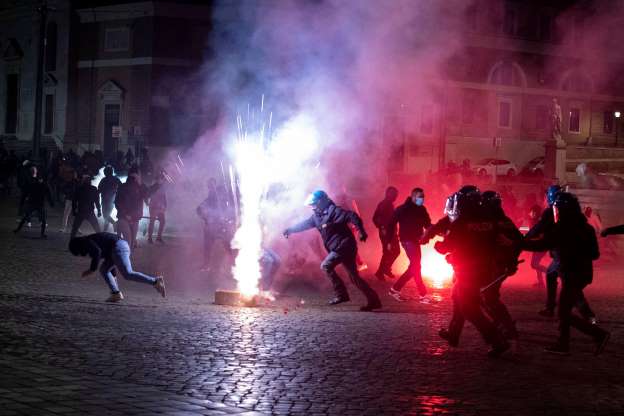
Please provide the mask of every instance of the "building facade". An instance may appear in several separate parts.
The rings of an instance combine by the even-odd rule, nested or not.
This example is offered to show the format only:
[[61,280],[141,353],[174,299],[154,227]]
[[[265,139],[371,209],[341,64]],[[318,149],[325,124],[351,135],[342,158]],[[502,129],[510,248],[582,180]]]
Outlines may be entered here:
[[402,115],[411,119],[411,128],[404,132],[405,145],[400,154],[405,173],[418,173],[437,169],[452,161],[458,164],[467,159],[474,163],[484,158],[498,158],[511,160],[520,168],[533,158],[544,155],[544,143],[550,136],[550,110],[553,98],[557,98],[562,110],[562,137],[568,146],[613,147],[623,131],[617,113],[624,111],[624,81],[620,75],[624,66],[617,52],[622,36],[615,21],[605,22],[603,14],[610,4],[614,11],[618,2],[524,1],[502,1],[497,3],[477,0],[464,13],[463,45],[448,61],[441,77],[431,80],[433,94],[425,102],[417,103]]
[[194,81],[200,69],[206,48],[205,41],[210,29],[211,9],[207,6],[184,2],[168,3],[145,1],[76,9],[78,31],[76,77],[70,89],[74,101],[70,115],[72,123],[67,139],[67,144],[85,150],[102,150],[106,157],[129,148],[148,147],[154,149],[188,145],[197,137],[200,105],[189,109],[188,97],[195,94],[197,86]]
[[[7,147],[22,151],[31,150],[34,131],[35,100],[38,53],[40,38],[40,23],[41,15],[38,11],[41,2],[33,0],[15,1],[4,0],[0,5],[0,138]],[[48,2],[49,9],[44,37],[45,47],[43,62],[39,63],[43,72],[42,116],[41,121],[42,146],[49,148],[62,147],[67,131],[68,88],[71,75],[70,45],[71,33],[71,9],[69,1],[56,0]]]

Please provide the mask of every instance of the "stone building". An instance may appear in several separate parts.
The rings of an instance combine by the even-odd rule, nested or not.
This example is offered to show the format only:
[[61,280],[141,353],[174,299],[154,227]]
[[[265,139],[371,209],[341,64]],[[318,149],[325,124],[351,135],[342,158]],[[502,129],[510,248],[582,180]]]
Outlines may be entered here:
[[616,9],[617,1],[504,1],[496,2],[476,0],[463,13],[462,47],[452,55],[439,79],[431,79],[433,94],[424,102],[415,104],[403,112],[397,112],[399,117],[410,118],[412,127],[404,132],[405,144],[399,157],[403,172],[414,173],[434,170],[450,161],[460,163],[467,158],[473,163],[484,158],[498,158],[511,160],[521,169],[530,159],[544,155],[544,145],[550,134],[549,110],[553,98],[557,98],[562,108],[562,135],[569,149],[584,146],[613,148],[623,130],[614,114],[624,111],[624,82],[620,75],[624,66],[620,56],[616,54],[622,41],[621,24],[604,18],[610,8]]
[[[25,152],[31,149],[34,130],[35,98],[38,51],[40,35],[40,16],[37,9],[41,2],[33,0],[25,0],[15,1],[5,0],[0,2],[0,138],[6,147]],[[69,0],[48,1],[49,10],[45,34],[46,44],[44,59],[41,63],[43,74],[42,117],[41,123],[42,145],[50,149],[62,146],[67,133],[68,112],[68,93],[72,67],[70,49],[71,27],[71,9]]]
[[199,119],[199,105],[189,108],[189,96],[195,94],[197,87],[195,80],[202,63],[206,40],[210,28],[211,8],[204,2],[112,2],[92,1],[90,7],[77,8],[77,30],[80,35],[77,41],[77,65],[76,77],[70,88],[74,102],[71,111],[72,124],[66,142],[83,149],[100,149],[109,157],[118,151],[145,146],[154,149],[182,146],[191,143],[197,136]]

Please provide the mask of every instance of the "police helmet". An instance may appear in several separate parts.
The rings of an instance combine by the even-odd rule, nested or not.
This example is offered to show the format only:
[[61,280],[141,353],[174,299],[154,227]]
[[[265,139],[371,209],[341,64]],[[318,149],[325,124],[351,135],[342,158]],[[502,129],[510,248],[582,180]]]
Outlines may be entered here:
[[553,204],[553,211],[555,219],[555,222],[564,221],[574,218],[584,218],[581,208],[580,204],[576,196],[570,193],[566,192],[560,192],[557,196]]
[[307,197],[305,201],[305,205],[310,206],[316,206],[321,205],[325,202],[329,200],[329,198],[326,192],[322,190],[318,189],[313,192]]
[[561,186],[557,185],[553,185],[549,186],[546,192],[546,198],[549,206],[553,206],[554,203],[557,198],[557,197],[563,190]]

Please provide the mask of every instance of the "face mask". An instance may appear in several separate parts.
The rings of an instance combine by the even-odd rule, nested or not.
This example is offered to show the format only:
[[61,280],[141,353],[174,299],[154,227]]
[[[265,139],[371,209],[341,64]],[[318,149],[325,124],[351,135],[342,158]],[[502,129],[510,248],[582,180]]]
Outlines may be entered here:
[[422,206],[424,203],[424,198],[422,197],[415,197],[417,198],[412,197],[412,202],[418,206]]

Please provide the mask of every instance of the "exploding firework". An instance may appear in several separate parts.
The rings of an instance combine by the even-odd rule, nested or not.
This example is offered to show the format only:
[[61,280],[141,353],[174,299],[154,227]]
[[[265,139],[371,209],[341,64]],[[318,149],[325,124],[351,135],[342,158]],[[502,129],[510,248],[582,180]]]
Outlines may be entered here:
[[[287,121],[277,130],[272,130],[272,113],[264,111],[264,98],[258,114],[248,109],[245,120],[240,114],[237,118],[237,127],[238,133],[231,149],[234,166],[230,173],[236,211],[240,214],[237,220],[237,229],[231,245],[237,252],[232,274],[237,283],[238,289],[243,297],[249,298],[258,294],[261,275],[260,259],[262,255],[264,241],[267,237],[263,232],[263,227],[267,221],[273,223],[276,217],[282,215],[284,207],[300,206],[303,199],[300,193],[307,191],[297,182],[302,177],[311,178],[315,175],[310,173],[318,163],[316,155],[318,148],[318,133],[310,119],[304,116],[297,116]],[[268,195],[270,188],[277,184],[282,191],[278,197]],[[222,172],[225,177],[225,171],[222,166]]]

